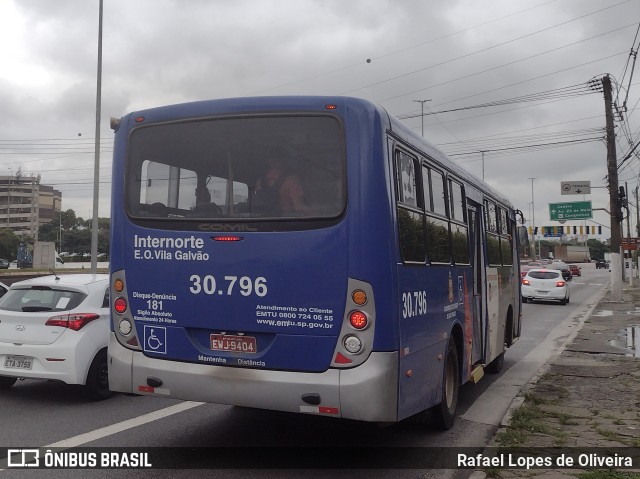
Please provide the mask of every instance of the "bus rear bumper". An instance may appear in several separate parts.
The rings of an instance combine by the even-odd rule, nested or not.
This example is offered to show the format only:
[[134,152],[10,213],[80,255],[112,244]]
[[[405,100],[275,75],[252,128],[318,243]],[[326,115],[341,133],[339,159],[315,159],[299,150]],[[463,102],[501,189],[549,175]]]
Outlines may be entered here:
[[309,373],[266,370],[168,361],[146,357],[140,352],[124,348],[111,332],[109,346],[109,384],[112,391],[138,394],[299,413],[307,413],[374,422],[397,422],[398,352],[373,352],[363,365],[350,369],[330,369],[321,373]]

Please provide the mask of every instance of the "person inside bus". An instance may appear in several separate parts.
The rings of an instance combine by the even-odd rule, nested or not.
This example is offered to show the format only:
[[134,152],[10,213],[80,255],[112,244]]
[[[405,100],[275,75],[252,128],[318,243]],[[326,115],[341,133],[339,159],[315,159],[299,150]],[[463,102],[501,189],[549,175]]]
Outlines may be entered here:
[[282,155],[275,155],[269,161],[269,169],[256,183],[253,204],[254,211],[262,216],[298,216],[309,215],[311,211],[304,201],[304,191],[299,177],[290,171]]
[[222,212],[221,208],[211,200],[211,194],[207,186],[207,185],[210,180],[210,176],[206,175],[198,175],[197,186],[195,191],[196,201],[196,205],[191,210],[189,216],[199,217],[202,216],[220,216]]

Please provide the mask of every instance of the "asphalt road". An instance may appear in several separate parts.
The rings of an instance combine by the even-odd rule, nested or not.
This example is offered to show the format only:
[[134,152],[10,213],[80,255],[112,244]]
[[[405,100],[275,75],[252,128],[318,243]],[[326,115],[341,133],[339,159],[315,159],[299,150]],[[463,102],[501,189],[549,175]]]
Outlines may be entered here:
[[[608,270],[596,270],[593,265],[583,265],[584,275],[571,281],[571,303],[565,306],[554,304],[525,304],[522,338],[507,352],[503,373],[493,376],[487,375],[479,384],[462,387],[459,419],[453,429],[444,433],[410,421],[383,428],[378,425],[304,415],[294,415],[219,405],[195,403],[156,398],[117,395],[103,402],[87,402],[77,388],[45,381],[20,381],[11,390],[0,392],[0,447],[126,447],[136,449],[147,447],[259,447],[283,447],[286,454],[296,455],[295,447],[310,448],[299,451],[318,450],[322,447],[365,448],[416,448],[446,446],[464,447],[485,445],[494,434],[511,401],[520,389],[560,347],[578,326],[582,317],[610,279]],[[193,478],[197,477],[256,478],[308,477],[397,478],[466,477],[469,471],[444,471],[405,469],[402,463],[398,468],[370,470],[325,470],[241,469],[247,459],[231,448],[227,460],[237,461],[238,470],[226,469],[205,472],[197,469],[171,470],[0,470],[0,477],[51,478]]]

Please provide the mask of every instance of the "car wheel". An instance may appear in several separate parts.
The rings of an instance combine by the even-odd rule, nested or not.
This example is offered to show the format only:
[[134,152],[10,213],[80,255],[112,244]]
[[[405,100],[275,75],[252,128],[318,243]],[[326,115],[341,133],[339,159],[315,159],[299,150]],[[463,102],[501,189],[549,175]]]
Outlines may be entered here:
[[12,387],[18,379],[15,377],[0,376],[0,390],[3,389],[8,389]]
[[523,296],[522,299],[522,303],[527,303],[528,301],[528,299],[527,298]]
[[446,355],[443,374],[442,393],[442,399],[441,403],[433,408],[433,418],[436,426],[440,429],[447,430],[453,427],[455,421],[459,392],[459,384],[460,376],[458,358],[458,354],[454,339],[450,336]]
[[109,389],[108,374],[107,351],[108,350],[104,349],[97,353],[89,369],[85,386],[85,392],[90,399],[99,400],[106,399],[112,395],[112,393]]

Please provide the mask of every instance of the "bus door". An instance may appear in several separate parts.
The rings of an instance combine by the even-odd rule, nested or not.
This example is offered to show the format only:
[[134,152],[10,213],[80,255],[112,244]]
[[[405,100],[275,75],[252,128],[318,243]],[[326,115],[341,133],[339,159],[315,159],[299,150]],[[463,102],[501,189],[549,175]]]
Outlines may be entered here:
[[485,319],[485,292],[486,276],[484,264],[483,246],[484,236],[481,231],[481,206],[468,199],[467,204],[468,212],[467,216],[469,231],[469,236],[471,243],[471,266],[473,278],[472,295],[472,303],[473,326],[471,364],[475,364],[483,360],[485,348],[485,342],[486,334],[485,327],[486,323]]

